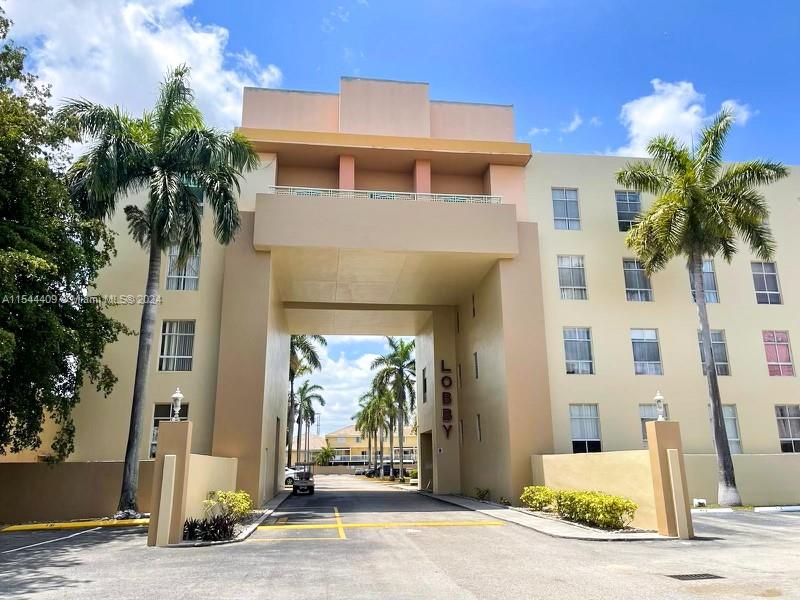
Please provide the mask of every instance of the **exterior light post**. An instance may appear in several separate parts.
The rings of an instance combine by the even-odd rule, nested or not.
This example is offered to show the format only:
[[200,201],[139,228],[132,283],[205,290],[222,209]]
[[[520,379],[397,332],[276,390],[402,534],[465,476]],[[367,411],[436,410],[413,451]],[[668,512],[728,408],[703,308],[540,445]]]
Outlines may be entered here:
[[657,421],[666,421],[665,409],[664,404],[664,397],[660,391],[661,390],[657,390],[654,400],[656,405],[657,413]]
[[183,400],[184,396],[181,392],[179,386],[171,397],[172,403],[172,415],[170,421],[174,422],[178,422],[180,418],[181,401]]

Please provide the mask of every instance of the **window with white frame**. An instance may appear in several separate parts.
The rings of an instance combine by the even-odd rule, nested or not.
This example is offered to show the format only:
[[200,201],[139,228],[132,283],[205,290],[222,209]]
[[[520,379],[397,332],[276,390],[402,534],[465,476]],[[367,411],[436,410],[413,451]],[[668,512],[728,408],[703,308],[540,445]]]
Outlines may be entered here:
[[742,454],[742,447],[738,421],[738,417],[736,405],[731,404],[729,405],[723,405],[723,414],[728,441],[731,454]]
[[[645,404],[640,404],[639,407],[641,429],[642,441],[645,448],[648,446],[647,440],[646,423],[652,421],[656,421],[658,418],[658,409],[656,403],[649,403]],[[668,404],[664,404],[664,414],[665,420],[669,418]]]
[[788,331],[779,331],[770,330],[761,332],[768,366],[768,371],[770,376],[794,376],[794,370]]
[[[153,422],[151,433],[149,453],[149,458],[154,458],[156,453],[159,427],[161,421],[169,421],[172,416],[172,403],[160,403],[154,405]],[[179,420],[184,421],[188,420],[188,414],[189,406],[187,402],[181,405],[179,412]]]
[[170,246],[168,253],[168,267],[166,285],[166,290],[198,290],[199,274],[200,255],[196,253],[189,256],[183,265],[179,265],[179,250],[178,246]]
[[755,261],[751,263],[752,275],[758,304],[781,304],[782,300],[778,276],[776,266],[774,262]]
[[[726,343],[726,339],[724,330],[710,330],[712,349],[712,354],[715,364],[715,369],[718,376],[726,376],[730,375],[730,367]],[[698,340],[703,374],[706,375],[706,359],[700,331],[698,331]]]
[[566,230],[581,230],[579,205],[578,200],[578,190],[569,188],[552,188],[552,200],[554,216],[554,223],[555,229]]
[[[719,295],[716,276],[714,268],[714,263],[712,259],[704,259],[702,265],[702,276],[704,288],[704,295],[706,303],[719,303]],[[692,302],[696,302],[695,283],[690,272],[689,275],[690,287]]]
[[583,256],[565,255],[557,256],[558,273],[560,292],[561,299],[587,299],[587,291]]
[[576,327],[565,327],[563,330],[563,338],[565,355],[566,371],[567,374],[594,374],[591,338],[591,333],[589,328]]
[[162,326],[161,343],[159,361],[159,371],[192,371],[193,346],[195,331],[195,320],[164,320]]
[[631,329],[630,333],[634,360],[635,372],[638,375],[659,375],[663,374],[657,330],[653,329]]
[[787,453],[800,453],[800,404],[789,404],[785,405],[775,405],[775,412],[777,421],[781,451]]
[[640,261],[633,259],[623,259],[623,268],[626,291],[626,297],[628,301],[649,302],[653,300],[653,294],[650,279],[646,274],[644,269]]
[[597,404],[569,404],[573,453],[601,452],[600,422]]
[[619,231],[624,232],[629,230],[638,218],[641,208],[640,192],[630,191],[616,191],[615,196]]

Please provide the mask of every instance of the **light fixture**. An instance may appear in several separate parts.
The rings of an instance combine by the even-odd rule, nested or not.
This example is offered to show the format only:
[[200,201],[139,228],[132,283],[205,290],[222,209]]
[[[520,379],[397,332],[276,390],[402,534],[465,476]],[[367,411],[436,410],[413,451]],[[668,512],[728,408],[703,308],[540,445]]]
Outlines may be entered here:
[[660,391],[661,390],[657,390],[654,400],[656,405],[657,413],[657,421],[666,421],[665,408],[664,401],[664,397]]
[[171,397],[172,403],[172,414],[171,421],[176,422],[180,420],[180,416],[181,402],[185,396],[181,392],[179,386]]

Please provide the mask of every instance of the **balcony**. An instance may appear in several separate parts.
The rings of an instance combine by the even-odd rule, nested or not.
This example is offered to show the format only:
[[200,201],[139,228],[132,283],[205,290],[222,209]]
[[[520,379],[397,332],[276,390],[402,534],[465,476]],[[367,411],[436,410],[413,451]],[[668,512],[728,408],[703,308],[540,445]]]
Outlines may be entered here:
[[460,194],[401,192],[389,191],[332,189],[288,186],[269,186],[267,193],[282,196],[320,197],[335,198],[347,198],[377,200],[392,200],[445,203],[464,204],[502,204],[502,197],[495,195],[470,195]]

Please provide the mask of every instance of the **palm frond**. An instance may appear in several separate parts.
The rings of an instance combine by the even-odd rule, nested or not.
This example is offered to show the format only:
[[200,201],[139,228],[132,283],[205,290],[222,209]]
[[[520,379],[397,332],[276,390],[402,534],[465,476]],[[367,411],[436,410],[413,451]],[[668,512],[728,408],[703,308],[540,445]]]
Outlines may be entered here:
[[669,180],[667,176],[650,163],[639,161],[640,162],[630,163],[616,174],[616,179],[618,184],[634,190],[658,195],[667,189],[669,184]]
[[725,143],[730,129],[733,123],[733,113],[728,110],[722,110],[714,119],[711,124],[702,131],[700,138],[700,143],[695,156],[695,164],[701,181],[707,185],[715,180],[722,164],[722,157]]
[[678,174],[684,172],[691,163],[690,158],[689,150],[674,137],[661,135],[654,138],[649,142],[646,148],[651,157],[657,171]]
[[194,99],[194,95],[188,81],[190,69],[187,65],[180,65],[168,73],[161,85],[159,96],[153,111],[153,121],[156,134],[155,139],[158,148],[163,148],[169,139],[171,131],[181,126],[188,127],[197,126],[196,123],[186,123],[185,118],[199,114],[194,111],[191,116],[187,111],[187,105],[191,105]]
[[132,238],[143,248],[149,249],[151,235],[151,227],[149,209],[149,205],[143,210],[136,206],[132,205],[128,205],[124,209],[128,226],[128,231]]
[[771,161],[753,160],[741,163],[737,163],[726,168],[715,184],[709,189],[710,193],[722,195],[757,186],[763,186],[771,184],[787,176],[790,172],[783,164]]

